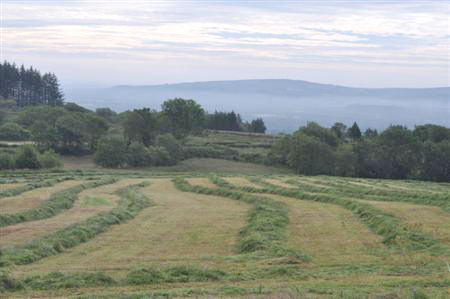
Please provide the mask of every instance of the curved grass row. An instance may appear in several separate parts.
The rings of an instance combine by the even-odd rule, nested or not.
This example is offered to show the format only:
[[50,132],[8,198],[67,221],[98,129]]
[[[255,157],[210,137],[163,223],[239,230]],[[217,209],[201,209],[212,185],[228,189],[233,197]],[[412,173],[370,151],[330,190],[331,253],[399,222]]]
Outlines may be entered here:
[[[402,224],[400,220],[393,216],[383,211],[368,204],[353,200],[336,197],[335,195],[306,193],[299,189],[294,190],[290,190],[276,186],[267,182],[263,182],[265,187],[260,188],[256,188],[248,186],[244,187],[235,186],[216,176],[211,178],[211,181],[220,187],[254,193],[265,193],[278,195],[303,200],[307,200],[333,204],[338,205],[351,211],[375,233],[383,237],[383,243],[387,245],[410,250],[425,251],[435,255],[441,255],[450,256],[450,248],[422,232],[415,230],[411,230]],[[261,182],[261,180],[256,178],[251,181],[257,182]]]
[[184,178],[176,178],[172,180],[178,190],[186,192],[192,192],[207,195],[211,195],[230,198],[242,201],[247,203],[253,205],[248,214],[248,223],[240,232],[239,240],[237,244],[237,253],[248,253],[263,252],[266,254],[278,256],[286,256],[303,261],[307,261],[308,257],[304,254],[297,251],[286,248],[285,243],[288,236],[288,226],[289,222],[288,213],[288,208],[286,204],[276,201],[266,197],[246,194],[242,192],[238,192],[223,188],[212,189],[202,186],[192,186]]
[[[358,196],[358,199],[365,199],[381,201],[400,202],[405,202],[414,204],[435,206],[439,207],[448,212],[450,212],[450,195],[441,194],[441,195],[432,194],[416,193],[399,191],[395,190],[390,191],[366,188],[362,186],[354,186],[334,184],[330,185],[331,187],[312,186],[309,184],[303,183],[297,180],[290,179],[285,181],[287,183],[295,186],[305,191],[319,193],[331,193],[338,196],[345,196],[351,195],[351,197]],[[260,179],[253,178],[252,181],[265,185],[266,182]]]
[[0,214],[0,227],[3,227],[13,225],[24,222],[46,219],[54,216],[67,209],[71,209],[78,198],[78,194],[84,190],[104,185],[111,184],[118,180],[113,178],[109,178],[107,179],[101,180],[79,185],[53,194],[49,199],[36,208],[22,212],[11,214]]
[[86,220],[67,227],[40,239],[32,241],[27,244],[17,246],[0,251],[0,268],[12,265],[30,264],[43,258],[64,252],[65,249],[73,247],[81,243],[86,242],[96,237],[97,235],[106,231],[113,225],[120,224],[134,218],[143,209],[151,205],[150,200],[142,194],[137,192],[136,189],[141,187],[148,186],[149,182],[128,186],[116,192],[121,197],[117,206],[108,212],[99,214]]
[[67,180],[71,180],[75,178],[71,176],[67,177],[68,176],[54,179],[43,180],[38,182],[29,183],[25,185],[18,186],[18,187],[0,192],[0,199],[6,197],[10,197],[19,195],[25,192],[44,187],[50,187],[56,184]]

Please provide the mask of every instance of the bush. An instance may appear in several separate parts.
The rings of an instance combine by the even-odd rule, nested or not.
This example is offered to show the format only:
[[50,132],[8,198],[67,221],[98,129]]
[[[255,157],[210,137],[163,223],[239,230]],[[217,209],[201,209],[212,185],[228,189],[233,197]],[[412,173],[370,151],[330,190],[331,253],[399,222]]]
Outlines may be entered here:
[[57,154],[52,150],[47,150],[49,151],[46,151],[38,157],[40,163],[43,168],[58,168],[62,167],[62,162]]
[[94,159],[95,163],[101,166],[106,167],[110,167],[115,168],[123,166],[127,160],[127,146],[125,142],[122,138],[111,137],[109,138],[105,138],[99,141],[98,147]]
[[128,147],[127,162],[130,166],[147,166],[152,164],[152,158],[149,151],[142,143],[134,142]]
[[18,124],[9,122],[10,123],[6,123],[0,127],[0,140],[15,141],[21,141],[30,139],[31,135],[29,131],[23,128],[19,125]]
[[38,169],[42,167],[42,166],[38,158],[39,154],[35,147],[36,146],[28,145],[23,145],[25,146],[21,146],[17,152],[15,160],[16,167],[20,169],[23,168],[34,169]]
[[168,133],[167,134],[163,134],[158,136],[156,140],[155,145],[160,147],[164,147],[169,154],[170,158],[169,164],[172,165],[176,164],[181,160],[183,159],[183,151],[181,143],[177,140],[176,140],[172,134]]
[[16,166],[15,165],[14,159],[12,155],[8,153],[0,152],[0,170],[11,169],[12,169]]
[[287,162],[289,166],[296,170],[297,173],[308,175],[327,174],[331,174],[333,170],[334,160],[334,156],[331,148],[326,142],[321,142],[318,138],[309,136],[302,133],[296,133],[293,137],[291,143],[290,151]]
[[149,155],[151,158],[151,165],[154,166],[165,166],[172,165],[171,160],[171,158],[169,152],[163,147],[152,146],[148,147]]

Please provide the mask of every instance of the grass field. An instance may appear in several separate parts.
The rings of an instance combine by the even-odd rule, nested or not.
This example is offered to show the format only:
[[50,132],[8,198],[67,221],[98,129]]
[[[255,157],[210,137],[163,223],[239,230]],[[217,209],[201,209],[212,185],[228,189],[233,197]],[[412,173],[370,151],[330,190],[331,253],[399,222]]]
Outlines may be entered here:
[[[213,159],[193,159],[175,167],[111,171],[87,166],[80,172],[71,167],[62,172],[21,172],[1,176],[0,191],[14,190],[0,198],[0,216],[8,213],[15,223],[4,222],[0,230],[0,298],[47,298],[51,297],[100,298],[197,297],[201,298],[230,297],[257,298],[450,298],[450,184],[407,181],[377,180],[319,176],[313,177],[296,176],[282,169],[270,168],[258,165]],[[54,213],[35,214],[49,207],[57,209]],[[72,196],[69,205],[62,206],[65,196]],[[22,220],[13,215],[26,215]],[[55,181],[64,176],[70,178]]]

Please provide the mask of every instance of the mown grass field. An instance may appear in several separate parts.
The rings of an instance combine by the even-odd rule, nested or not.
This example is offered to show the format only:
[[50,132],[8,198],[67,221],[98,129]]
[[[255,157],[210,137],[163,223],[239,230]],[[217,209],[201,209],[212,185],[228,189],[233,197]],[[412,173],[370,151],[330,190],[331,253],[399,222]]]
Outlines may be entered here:
[[0,176],[0,298],[47,298],[51,297],[112,298],[189,297],[199,298],[232,297],[255,298],[450,298],[450,184],[446,183],[360,179],[320,176],[312,177],[296,176],[284,170],[257,165],[212,159],[192,159],[177,167],[107,171],[91,167],[80,170],[67,169],[59,172],[4,172]]

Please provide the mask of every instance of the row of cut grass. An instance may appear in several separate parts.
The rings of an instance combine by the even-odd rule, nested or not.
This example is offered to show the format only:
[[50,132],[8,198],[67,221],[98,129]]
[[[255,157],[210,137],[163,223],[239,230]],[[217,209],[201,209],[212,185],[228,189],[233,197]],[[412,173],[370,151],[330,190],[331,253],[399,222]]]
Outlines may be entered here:
[[213,177],[211,181],[220,187],[254,193],[265,193],[274,194],[304,200],[309,200],[338,205],[350,210],[375,233],[383,237],[383,243],[387,245],[405,248],[409,250],[424,251],[437,255],[450,255],[450,250],[448,247],[424,233],[417,230],[411,230],[402,224],[400,220],[389,214],[368,204],[358,201],[338,197],[334,195],[322,194],[313,194],[304,192],[298,189],[294,190],[281,188],[264,181],[258,178],[252,178],[251,181],[264,185],[264,187],[258,188],[247,186],[243,187],[235,186],[218,177]]
[[440,207],[447,211],[450,211],[450,192],[444,193],[436,193],[419,191],[401,190],[389,190],[378,188],[369,187],[364,185],[356,185],[349,182],[343,183],[329,180],[325,181],[319,180],[308,180],[321,185],[312,186],[310,184],[294,179],[290,179],[285,182],[294,185],[310,192],[343,194],[352,195],[373,200],[392,201],[398,201],[424,205],[431,205]]
[[71,209],[78,198],[78,194],[83,190],[93,188],[104,185],[113,183],[118,180],[114,178],[108,178],[106,179],[79,185],[56,193],[51,196],[50,199],[44,202],[39,207],[22,212],[11,214],[0,214],[0,227],[3,227],[24,222],[44,219],[52,217],[67,209]]
[[238,192],[223,188],[212,189],[201,186],[192,186],[184,179],[176,177],[173,181],[178,189],[182,191],[230,198],[248,203],[253,205],[248,214],[248,224],[240,231],[240,238],[237,244],[237,253],[244,253],[265,252],[263,253],[279,256],[289,256],[306,262],[309,258],[304,254],[287,248],[285,245],[287,239],[289,218],[288,217],[288,209],[286,204],[278,202],[266,197],[250,195],[242,192]]
[[74,179],[73,177],[69,176],[64,176],[66,177],[47,179],[49,180],[43,180],[36,182],[29,183],[27,184],[18,186],[18,187],[0,192],[0,198],[10,197],[22,194],[22,193],[35,189],[45,187],[49,187],[66,180],[70,180]]
[[[395,191],[391,195],[389,191],[378,189],[364,189],[363,187],[355,186],[340,186],[339,184],[335,184],[327,186],[313,185],[307,182],[303,182],[298,180],[291,179],[284,181],[287,183],[297,187],[306,192],[334,194],[335,196],[371,200],[397,202],[403,202],[421,205],[427,205],[439,207],[446,211],[450,211],[450,200],[443,198],[437,198],[434,194],[422,195],[417,194],[411,198],[410,193],[404,193],[400,191]],[[264,186],[265,181],[261,180],[258,181]],[[324,184],[323,182],[319,184]]]
[[140,268],[130,271],[123,279],[117,280],[101,272],[90,272],[70,273],[54,272],[43,275],[33,275],[20,279],[12,278],[5,273],[0,274],[0,293],[10,292],[14,292],[22,290],[45,290],[64,289],[94,287],[105,287],[135,285],[146,285],[166,283],[206,282],[211,281],[220,281],[228,279],[229,275],[223,271],[189,266],[181,265],[167,268]]
[[117,207],[106,213],[101,213],[82,222],[67,227],[40,239],[32,241],[27,244],[21,245],[6,249],[0,252],[0,267],[3,267],[14,264],[18,265],[25,264],[29,264],[49,256],[55,255],[62,252],[66,249],[87,241],[108,230],[112,225],[119,224],[134,218],[141,210],[151,205],[150,199],[139,193],[134,189],[146,186],[149,183],[145,182],[121,189],[117,193],[121,198]]

